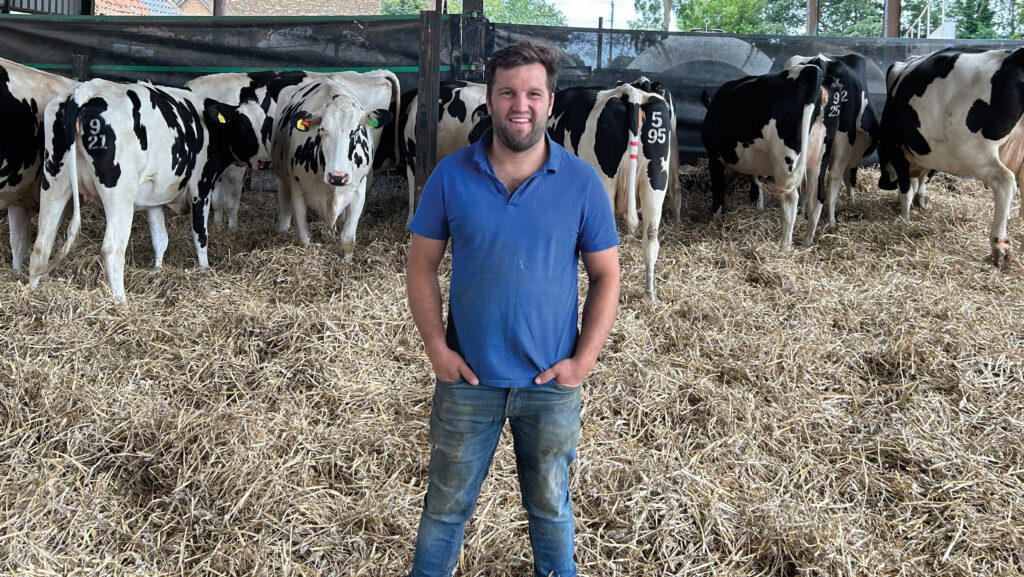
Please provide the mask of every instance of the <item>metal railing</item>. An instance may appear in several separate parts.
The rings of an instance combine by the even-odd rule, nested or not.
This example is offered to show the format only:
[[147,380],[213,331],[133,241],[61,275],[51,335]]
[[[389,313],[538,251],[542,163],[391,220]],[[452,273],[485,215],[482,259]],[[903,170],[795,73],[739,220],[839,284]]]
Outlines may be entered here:
[[[923,10],[907,29],[903,36],[910,38],[927,38],[931,36],[934,31],[940,29],[947,23],[946,16],[946,6],[944,0],[930,0]],[[941,17],[938,27],[932,27],[932,12],[934,4],[939,4],[941,11]]]

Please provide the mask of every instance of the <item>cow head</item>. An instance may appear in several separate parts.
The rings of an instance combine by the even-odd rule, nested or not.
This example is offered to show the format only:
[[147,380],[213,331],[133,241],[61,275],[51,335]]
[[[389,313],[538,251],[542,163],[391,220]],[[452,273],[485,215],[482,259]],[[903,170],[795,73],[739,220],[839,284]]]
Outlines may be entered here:
[[256,100],[247,100],[234,106],[207,98],[204,102],[204,115],[206,124],[211,134],[211,140],[220,139],[225,143],[235,164],[246,165],[255,170],[265,170],[270,168],[270,155],[265,141],[261,136],[261,130],[266,120],[266,113]]
[[384,126],[392,120],[393,114],[386,109],[378,109],[367,112],[352,98],[344,94],[333,95],[329,104],[318,114],[305,111],[293,112],[286,121],[292,130],[311,133],[319,141],[320,153],[324,166],[324,180],[329,186],[341,187],[359,184],[372,168],[374,146],[372,129]]

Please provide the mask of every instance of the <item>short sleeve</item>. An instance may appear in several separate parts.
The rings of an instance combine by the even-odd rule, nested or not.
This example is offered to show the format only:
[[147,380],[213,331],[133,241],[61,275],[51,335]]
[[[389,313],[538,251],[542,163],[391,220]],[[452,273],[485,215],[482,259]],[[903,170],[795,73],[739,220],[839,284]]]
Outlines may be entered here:
[[579,245],[580,251],[584,253],[598,252],[617,246],[619,242],[614,215],[608,195],[603,185],[591,166],[588,172],[587,184],[584,198]]
[[435,169],[427,180],[413,219],[409,226],[410,231],[421,236],[437,240],[448,240],[450,235],[447,216],[444,201],[444,179],[441,175],[442,171]]

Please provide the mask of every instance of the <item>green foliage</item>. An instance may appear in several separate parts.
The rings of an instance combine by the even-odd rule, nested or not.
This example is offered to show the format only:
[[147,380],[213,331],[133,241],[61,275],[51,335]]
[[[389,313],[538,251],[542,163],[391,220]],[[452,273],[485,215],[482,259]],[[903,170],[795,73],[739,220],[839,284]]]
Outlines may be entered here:
[[489,20],[493,22],[553,26],[566,26],[565,14],[544,0],[484,0],[484,11]]
[[[722,30],[729,33],[748,34],[795,34],[804,27],[802,0],[689,0],[685,1],[675,0],[673,6],[678,28],[682,30],[697,28],[703,29],[707,19],[709,28]],[[634,0],[634,6],[640,17],[629,22],[630,29],[661,29],[663,20],[663,0]]]
[[999,36],[995,30],[994,22],[995,14],[988,0],[956,0],[953,4],[954,11],[959,14],[956,29],[958,38],[972,38],[976,39],[995,38]]
[[819,35],[826,36],[867,37],[881,37],[884,9],[883,0],[822,0],[819,4]]
[[[565,14],[544,0],[484,0],[484,12],[491,22],[554,26],[566,26]],[[417,14],[423,10],[429,10],[434,8],[435,2],[428,0],[381,0],[381,15],[398,15]],[[454,14],[462,12],[462,3],[457,0],[448,0],[448,12]]]

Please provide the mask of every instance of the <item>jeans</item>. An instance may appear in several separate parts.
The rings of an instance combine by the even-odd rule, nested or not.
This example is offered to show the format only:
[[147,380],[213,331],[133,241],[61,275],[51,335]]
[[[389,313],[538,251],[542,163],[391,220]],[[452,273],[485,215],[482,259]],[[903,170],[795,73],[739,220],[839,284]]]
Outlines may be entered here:
[[568,388],[553,383],[512,389],[471,385],[463,380],[450,383],[437,380],[430,422],[431,453],[429,467],[429,482],[419,526],[411,577],[451,577],[463,540],[465,524],[473,512],[482,483],[487,475],[506,418],[512,433],[522,500],[528,516],[530,543],[534,554],[534,577],[576,577],[577,569],[573,559],[574,523],[568,488],[570,464],[574,459],[580,432],[580,387]]

